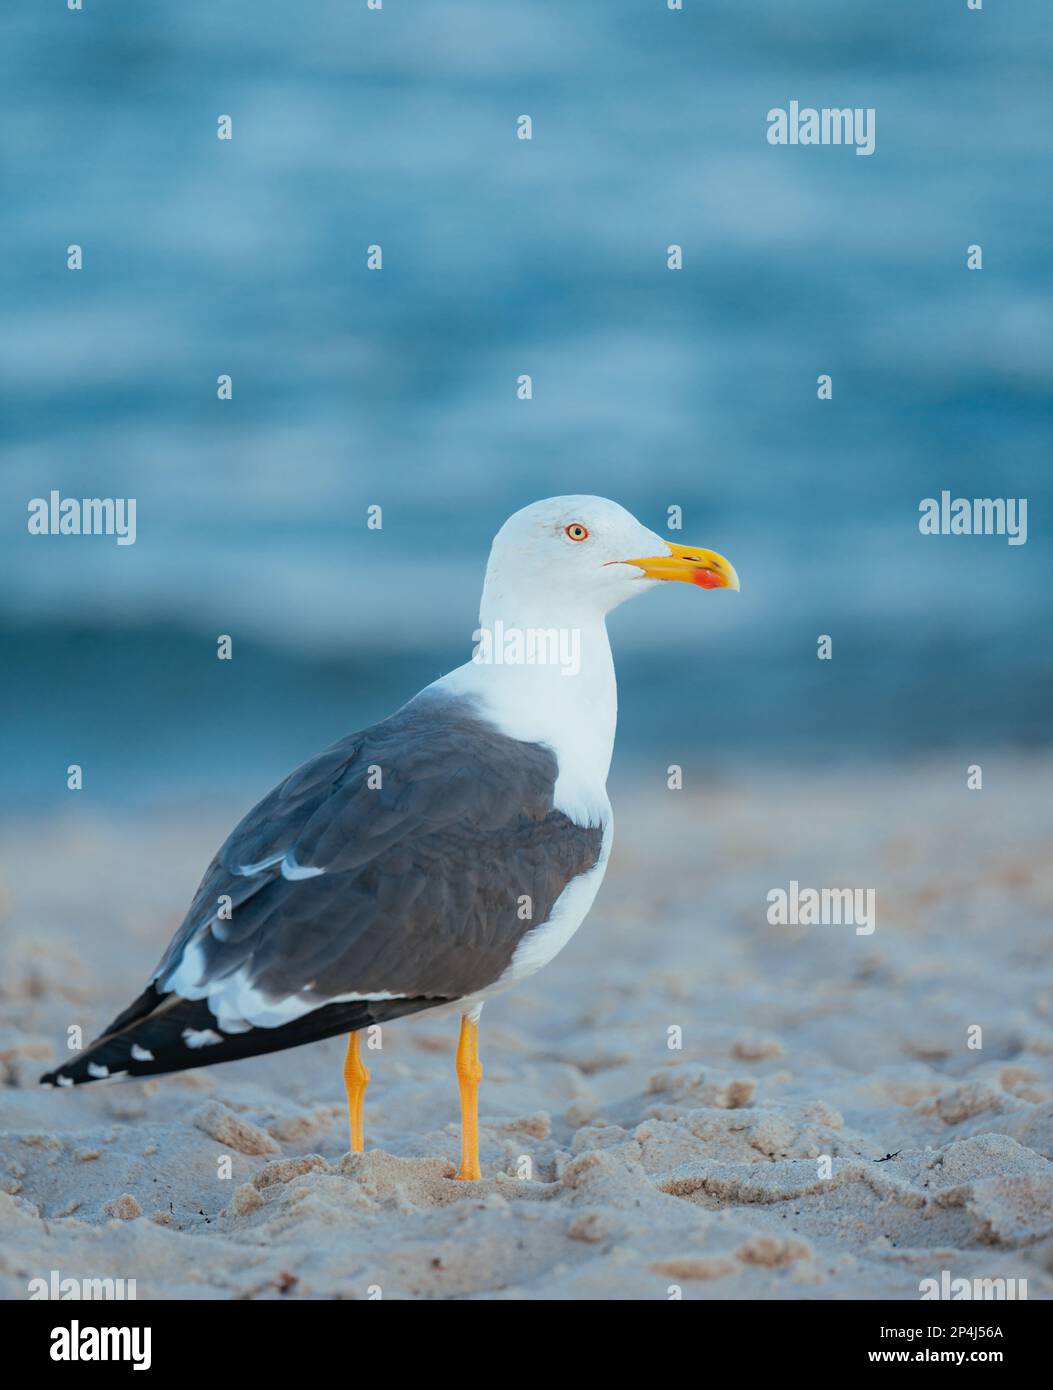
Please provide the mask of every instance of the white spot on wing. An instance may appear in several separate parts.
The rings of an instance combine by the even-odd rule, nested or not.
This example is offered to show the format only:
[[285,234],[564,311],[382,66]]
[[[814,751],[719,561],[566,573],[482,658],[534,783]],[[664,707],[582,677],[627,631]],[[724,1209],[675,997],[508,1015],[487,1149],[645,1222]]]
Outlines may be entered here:
[[74,1085],[72,1078],[59,1074],[56,1079],[57,1085],[61,1087],[70,1087]]
[[188,1028],[183,1030],[182,1037],[187,1047],[193,1049],[221,1043],[223,1040],[220,1035],[210,1029],[195,1030]]
[[134,1042],[131,1048],[131,1058],[135,1061],[151,1061],[155,1060],[153,1053]]
[[280,863],[282,876],[288,880],[298,880],[316,876],[326,872],[322,868],[298,865],[293,854],[282,850],[256,863],[237,866],[234,871],[242,876],[252,876],[275,866]]
[[216,1015],[219,1028],[226,1034],[249,1032],[253,1024],[239,1016],[222,1012],[223,1002],[219,1000],[220,1012]]
[[92,1063],[88,1063],[87,1069],[89,1076],[98,1079],[107,1078],[110,1074],[109,1068],[102,1064]]
[[325,872],[324,868],[297,865],[294,858],[286,855],[282,862],[281,874],[286,880],[301,880],[320,875]]
[[168,971],[164,978],[156,976],[161,992],[172,992],[191,1000],[201,998],[207,991],[207,986],[201,987],[206,968],[206,962],[202,946],[198,940],[191,940],[185,945],[181,957]]

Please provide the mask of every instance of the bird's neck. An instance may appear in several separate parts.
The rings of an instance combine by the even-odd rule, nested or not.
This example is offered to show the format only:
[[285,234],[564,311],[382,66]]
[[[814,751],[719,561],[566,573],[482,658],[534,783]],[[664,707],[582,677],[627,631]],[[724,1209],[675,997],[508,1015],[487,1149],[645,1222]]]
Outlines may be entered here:
[[592,615],[572,625],[525,620],[526,614],[512,622],[484,603],[473,659],[444,679],[444,685],[477,698],[485,714],[503,733],[520,740],[545,744],[555,752],[560,768],[554,804],[580,823],[600,823],[608,813],[605,786],[613,749],[617,712],[617,693],[612,654],[604,620]]

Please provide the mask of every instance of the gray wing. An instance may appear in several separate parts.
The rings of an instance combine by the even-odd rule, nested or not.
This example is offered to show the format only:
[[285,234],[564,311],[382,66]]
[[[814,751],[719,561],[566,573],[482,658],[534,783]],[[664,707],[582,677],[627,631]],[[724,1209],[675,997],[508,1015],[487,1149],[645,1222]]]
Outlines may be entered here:
[[[488,986],[502,975],[525,932],[545,922],[566,884],[598,863],[603,827],[580,827],[552,806],[558,765],[550,748],[509,739],[485,723],[465,700],[426,692],[386,721],[344,739],[293,773],[243,819],[215,857],[154,977],[159,990],[199,999],[220,990],[234,1002],[225,1006],[252,1022],[278,1022],[267,1009],[295,998],[295,1013],[347,994],[458,999]],[[222,897],[231,899],[229,921],[219,913]],[[532,901],[529,918],[520,911],[524,895]]]

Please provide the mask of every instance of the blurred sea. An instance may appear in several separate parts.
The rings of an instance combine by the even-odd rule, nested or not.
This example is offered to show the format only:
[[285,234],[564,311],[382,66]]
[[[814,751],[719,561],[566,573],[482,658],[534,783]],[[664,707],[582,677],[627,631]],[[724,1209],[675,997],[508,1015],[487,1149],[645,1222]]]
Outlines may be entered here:
[[[1053,360],[1050,12],[1048,2],[848,5],[842,0],[688,0],[679,14],[659,0],[389,0],[375,13],[361,0],[87,1],[82,12],[16,0],[0,16],[3,140],[3,468],[0,480],[0,763],[6,807],[60,802],[69,762],[85,766],[85,796],[136,806],[164,795],[255,794],[334,737],[383,715],[468,654],[488,540],[509,511],[549,493],[596,492],[616,498],[658,530],[671,503],[684,507],[683,539],[725,552],[742,575],[742,595],[661,591],[612,619],[622,698],[618,767],[683,763],[711,770],[744,757],[839,762],[957,750],[965,763],[1049,744],[1053,680],[1050,518]],[[136,497],[139,540],[29,537],[26,504],[55,487],[65,495]],[[945,488],[964,496],[1028,496],[1030,539],[921,537],[917,503]],[[790,103],[876,108],[877,152],[767,145],[765,113]],[[215,660],[217,634],[234,635],[235,661]],[[365,270],[365,247],[383,244],[384,272]],[[683,244],[685,270],[668,272],[664,248]],[[968,244],[983,244],[983,272],[965,270]],[[816,401],[818,373],[833,375],[833,401]],[[533,142],[514,138],[520,113],[534,117]],[[84,271],[65,269],[71,242],[84,246]],[[216,117],[233,115],[234,140],[216,140]],[[365,529],[369,504],[384,506],[384,530]],[[234,400],[216,400],[218,374],[232,374]],[[533,375],[534,400],[516,399],[518,374]],[[834,660],[816,660],[818,634],[833,636]]]

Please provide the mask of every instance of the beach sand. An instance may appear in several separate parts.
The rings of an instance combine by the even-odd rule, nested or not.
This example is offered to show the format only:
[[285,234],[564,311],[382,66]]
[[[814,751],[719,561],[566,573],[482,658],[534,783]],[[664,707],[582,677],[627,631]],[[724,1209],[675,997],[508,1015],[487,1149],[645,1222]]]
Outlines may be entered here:
[[[483,1012],[482,1183],[457,1184],[456,1019],[418,1019],[385,1027],[366,1103],[367,1152],[348,1156],[340,1040],[157,1080],[53,1091],[36,1085],[78,1025],[87,1041],[140,990],[190,899],[201,870],[244,806],[114,817],[73,796],[63,817],[6,825],[0,880],[0,1062],[4,1075],[0,1188],[0,1295],[26,1299],[32,1278],[134,1278],[138,1298],[919,1299],[920,1280],[941,1277],[1026,1279],[1029,1299],[1053,1294],[1053,976],[1049,937],[1053,892],[1048,763],[989,761],[983,791],[967,791],[964,759],[924,767],[729,774],[711,782],[687,769],[685,791],[665,790],[665,772],[617,787],[614,861],[592,916],[557,961]],[[877,928],[770,926],[766,895],[795,881],[809,887],[874,887]]]

